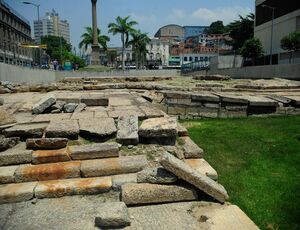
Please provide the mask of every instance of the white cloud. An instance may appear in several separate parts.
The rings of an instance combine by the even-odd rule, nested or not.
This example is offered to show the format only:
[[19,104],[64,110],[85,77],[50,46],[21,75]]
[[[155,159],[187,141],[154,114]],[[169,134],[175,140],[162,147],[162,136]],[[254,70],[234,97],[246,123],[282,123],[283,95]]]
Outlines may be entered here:
[[157,18],[156,16],[152,14],[153,15],[139,15],[135,13],[130,13],[130,15],[131,19],[136,21],[140,24],[152,24],[157,22]]
[[200,8],[198,9],[192,13],[192,18],[195,19],[200,20],[204,22],[210,22],[208,23],[215,21],[220,20],[224,22],[224,24],[226,24],[234,20],[238,19],[238,15],[240,15],[244,16],[251,12],[251,10],[249,7],[233,6],[234,7],[214,8],[216,9]]

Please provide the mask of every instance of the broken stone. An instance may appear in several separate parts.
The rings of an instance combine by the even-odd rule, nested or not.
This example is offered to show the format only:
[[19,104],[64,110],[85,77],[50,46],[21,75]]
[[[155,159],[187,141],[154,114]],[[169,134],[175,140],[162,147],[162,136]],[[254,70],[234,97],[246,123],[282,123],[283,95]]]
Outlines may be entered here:
[[4,130],[3,133],[6,137],[20,137],[21,139],[32,138],[39,138],[43,136],[44,131],[48,124],[49,123],[25,123],[21,124],[18,124],[10,128]]
[[103,205],[97,209],[97,216],[95,219],[95,225],[101,228],[103,227],[106,228],[116,228],[128,226],[131,224],[126,204],[123,202],[110,202],[108,203],[103,203]]
[[0,106],[4,105],[4,99],[2,98],[0,98]]
[[52,110],[62,111],[63,108],[66,103],[67,102],[63,101],[58,100],[55,104],[51,106],[51,110],[54,111]]
[[188,164],[188,165],[202,174],[203,174],[214,180],[217,180],[218,176],[217,172],[216,171],[208,162],[203,159],[185,159],[184,162]]
[[227,193],[224,187],[205,175],[200,173],[194,169],[189,166],[189,165],[178,159],[169,153],[166,152],[162,154],[160,161],[161,164],[164,168],[173,173],[180,178],[193,185],[222,203],[223,203],[229,198]]
[[2,126],[16,123],[16,120],[13,114],[10,113],[2,108],[0,108],[0,126]]
[[139,141],[138,132],[138,117],[136,116],[120,116],[118,120],[117,140],[117,142],[118,142],[124,145],[137,145]]
[[27,139],[26,142],[27,149],[59,149],[63,148],[67,146],[68,140],[67,138],[36,138],[34,139]]
[[184,142],[183,146],[182,146],[184,153],[186,159],[197,158],[202,158],[203,156],[203,152],[204,152],[197,144],[192,141],[190,137],[186,136],[188,137],[181,137],[181,138]]
[[79,104],[71,103],[67,103],[69,104],[65,104],[63,108],[63,111],[66,113],[73,113],[78,105]]
[[42,150],[34,151],[32,155],[32,164],[41,164],[52,163],[61,162],[70,161],[70,160],[67,149],[65,148],[61,148],[63,149],[49,150]]
[[4,167],[0,167],[0,184],[13,183],[15,182],[14,178],[14,174],[16,170],[19,167],[17,166],[8,166]]
[[82,96],[81,99],[81,103],[83,103],[87,105],[88,106],[108,106],[109,102],[108,98],[104,98],[104,97],[100,95],[101,96],[96,95],[92,95],[90,96]]
[[140,204],[159,203],[171,202],[184,201],[197,200],[198,196],[196,190],[189,186],[169,185],[150,184],[144,183],[137,184],[126,184],[122,186],[122,190],[121,199],[125,204],[130,205]]
[[177,127],[176,120],[172,118],[164,117],[160,118],[153,118],[145,120],[141,125],[139,129],[139,135],[141,138],[142,142],[149,143],[156,143],[169,144],[174,145],[176,141],[177,131]]
[[124,184],[131,183],[137,183],[137,175],[136,173],[133,173],[129,174],[124,174],[116,175],[112,176],[112,180],[113,186],[112,186],[114,190],[119,191],[121,190],[121,186]]
[[155,168],[146,168],[141,171],[137,173],[137,182],[139,183],[143,183],[162,184],[168,184],[173,183],[177,181],[177,177],[172,173],[171,173],[163,168],[164,167],[159,167]]
[[13,147],[19,143],[20,139],[21,138],[16,137],[6,138],[4,136],[0,135],[0,152],[3,151],[7,150],[8,149]]
[[32,159],[32,150],[26,150],[26,146],[25,143],[21,143],[12,148],[0,153],[0,166],[9,165],[19,164],[30,163]]
[[179,123],[177,123],[177,132],[179,137],[188,136],[189,136],[187,129],[182,125]]
[[31,183],[14,184],[0,185],[0,204],[9,203],[13,203],[27,201],[33,198],[34,194],[34,188],[36,187],[37,183],[38,182],[29,182]]
[[111,177],[101,177],[99,178],[82,178],[70,179],[60,180],[46,181],[38,182],[37,186],[35,189],[35,196],[38,198],[56,198],[65,196],[78,195],[88,195],[97,194],[109,191],[112,186],[112,181]]
[[60,137],[61,138],[78,139],[79,132],[79,128],[77,120],[60,120],[56,121],[52,120],[49,124],[47,128],[46,127],[45,136],[48,138],[56,138]]
[[88,106],[87,105],[83,103],[79,103],[75,110],[74,109],[74,113],[78,113],[84,110],[86,110],[84,109]]
[[119,174],[134,173],[135,173],[143,169],[147,163],[147,161],[146,156],[142,155],[137,155],[139,156],[130,156],[115,158],[102,159],[94,160],[87,160],[82,162],[81,167],[81,172],[83,177],[91,177],[106,176]]
[[56,102],[56,99],[54,95],[48,95],[46,96],[40,100],[37,104],[32,107],[32,113],[35,114],[40,114],[42,113]]
[[79,122],[80,134],[83,136],[90,137],[94,137],[105,138],[110,137],[116,133],[117,129],[113,118],[92,118],[88,119],[80,119]]
[[118,157],[119,155],[119,148],[117,143],[96,143],[98,144],[94,144],[75,146],[70,146],[69,149],[70,153],[70,157],[74,160],[96,159],[101,158]]
[[68,162],[56,163],[37,165],[22,165],[16,170],[15,174],[15,178],[16,182],[42,181],[49,180],[65,179],[72,178],[76,178],[80,177],[80,162],[74,162],[76,161],[72,162]]

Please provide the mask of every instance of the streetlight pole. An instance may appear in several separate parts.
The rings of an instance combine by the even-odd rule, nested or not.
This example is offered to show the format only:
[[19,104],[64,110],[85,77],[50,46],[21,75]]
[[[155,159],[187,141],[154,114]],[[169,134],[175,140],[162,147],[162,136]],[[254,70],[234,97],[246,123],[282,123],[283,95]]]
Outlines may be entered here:
[[266,5],[262,5],[263,8],[268,8],[272,10],[272,15],[271,34],[270,50],[270,65],[274,64],[273,63],[272,61],[273,51],[273,35],[274,25],[274,21],[275,7],[273,7]]
[[[40,4],[37,4],[25,1],[24,3],[23,1],[23,4],[32,5],[36,7],[37,8],[38,22],[38,34],[39,38],[38,40],[38,44],[41,44],[41,32],[40,28],[41,30],[40,25]],[[40,62],[39,64],[41,65],[41,50],[39,47],[39,62]]]

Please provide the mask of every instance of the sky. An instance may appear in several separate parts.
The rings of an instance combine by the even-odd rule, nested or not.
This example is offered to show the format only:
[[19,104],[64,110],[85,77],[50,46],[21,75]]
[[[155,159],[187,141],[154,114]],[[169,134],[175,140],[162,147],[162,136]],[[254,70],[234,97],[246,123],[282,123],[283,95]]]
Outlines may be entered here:
[[[199,25],[208,26],[214,21],[221,20],[226,24],[238,18],[238,14],[244,16],[249,13],[254,11],[254,0],[98,0],[97,7],[97,21],[102,33],[111,36],[110,46],[120,46],[120,36],[113,36],[107,33],[107,27],[109,23],[114,21],[117,16],[123,17],[130,15],[132,20],[136,20],[139,24],[135,27],[148,34],[152,38],[159,28],[168,24],[176,24],[184,26],[189,25],[195,26]],[[80,37],[84,32],[84,27],[90,26],[92,22],[91,7],[91,0],[26,0],[40,5],[40,15],[41,17],[53,9],[58,12],[61,19],[70,21],[70,33],[72,45],[77,48],[80,41]],[[33,31],[33,20],[37,20],[37,12],[36,8],[30,5],[24,5],[22,0],[4,0],[13,8],[30,21]]]

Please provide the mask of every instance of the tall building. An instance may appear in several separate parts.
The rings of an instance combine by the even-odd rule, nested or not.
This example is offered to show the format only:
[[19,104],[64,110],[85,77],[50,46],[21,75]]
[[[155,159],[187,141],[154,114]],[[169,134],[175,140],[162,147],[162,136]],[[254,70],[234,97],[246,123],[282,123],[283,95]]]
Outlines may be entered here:
[[31,43],[32,39],[31,38],[31,29],[29,21],[17,12],[9,5],[3,0],[0,0],[0,62],[3,62],[11,64],[17,64],[21,65],[30,64],[32,61],[32,50],[29,48],[24,48],[20,45],[26,43]]
[[[274,9],[273,31],[272,48],[273,64],[282,63],[289,63],[289,53],[281,48],[280,44],[282,38],[290,33],[300,29],[300,0],[287,0],[283,1],[275,0],[256,0],[255,3],[256,7],[255,11],[256,15],[254,33],[255,37],[259,38],[262,43],[266,57],[266,63],[268,63],[270,59],[271,47],[271,40],[272,18],[272,12]],[[300,53],[293,55],[295,56],[294,61],[300,63]]]
[[36,19],[34,22],[34,33],[36,41],[40,41],[40,37],[50,35],[57,36],[62,36],[69,44],[70,42],[70,28],[69,24],[67,20],[60,20],[59,16],[60,15],[54,11],[56,10],[52,10],[52,12],[47,12],[45,16],[46,17],[41,18],[40,21],[40,25]]

